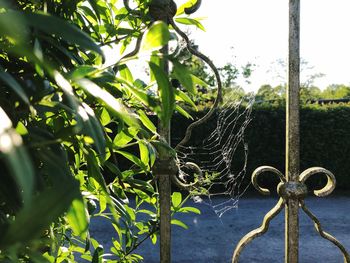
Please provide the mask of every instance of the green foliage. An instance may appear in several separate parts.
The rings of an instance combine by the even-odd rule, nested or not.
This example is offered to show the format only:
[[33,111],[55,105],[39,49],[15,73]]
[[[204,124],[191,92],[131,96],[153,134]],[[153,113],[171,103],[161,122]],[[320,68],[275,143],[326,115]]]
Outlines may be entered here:
[[[148,118],[148,114],[155,114],[164,125],[168,123],[175,109],[187,114],[179,105],[179,101],[194,106],[193,102],[185,92],[176,93],[170,84],[169,75],[163,68],[167,58],[159,51],[167,44],[171,37],[169,26],[163,22],[153,22],[147,10],[151,1],[135,1],[136,7],[134,11],[116,1],[89,0],[51,1],[0,1],[0,206],[0,262],[75,262],[80,258],[93,262],[104,262],[109,252],[114,259],[109,262],[140,262],[143,257],[133,252],[148,237],[155,243],[159,222],[158,195],[151,169],[161,148],[173,153],[172,149],[161,142],[155,126]],[[103,248],[90,234],[90,222],[98,217],[106,218],[114,228],[112,248]],[[129,68],[128,60],[137,58],[139,54],[148,57],[148,70],[151,74],[151,80],[134,79],[136,70]],[[177,58],[171,58],[172,63],[179,69],[184,79],[197,83],[202,82],[183,66]],[[107,47],[125,57],[105,64],[104,51]],[[182,197],[176,196],[174,212],[198,212],[195,208],[183,207]],[[202,25],[198,20],[183,16],[178,21],[196,26]],[[140,42],[140,50],[124,55],[136,43]],[[129,198],[136,198],[134,207],[129,202]],[[181,225],[180,221],[174,219],[175,224]]]
[[[346,99],[350,98],[350,87],[343,85],[331,85],[322,91],[317,87],[311,85],[309,86],[305,85],[301,85],[300,90],[300,102],[304,105],[308,103],[313,100],[324,99]],[[277,105],[281,106],[285,105],[285,97],[286,87],[285,85],[281,85],[274,87],[270,85],[263,85],[258,89],[256,96],[256,102],[260,104],[271,105]]]

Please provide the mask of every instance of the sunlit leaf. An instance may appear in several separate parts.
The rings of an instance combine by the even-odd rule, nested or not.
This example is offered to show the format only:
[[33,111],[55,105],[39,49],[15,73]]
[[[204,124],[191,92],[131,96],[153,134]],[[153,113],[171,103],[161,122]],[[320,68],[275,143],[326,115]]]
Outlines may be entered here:
[[179,206],[181,204],[182,200],[182,196],[180,192],[175,192],[173,193],[171,198],[173,207],[175,207],[175,208]]
[[1,107],[0,108],[0,153],[5,160],[9,170],[11,173],[15,181],[19,187],[21,195],[25,204],[30,204],[32,197],[32,193],[34,185],[34,173],[30,157],[25,149],[22,144],[22,139],[20,135],[12,128],[12,123],[11,121]]
[[176,15],[177,16],[185,13],[185,9],[187,9],[193,6],[195,6],[195,4],[199,1],[197,0],[188,0],[188,1],[178,7]]
[[181,227],[185,229],[188,229],[188,226],[184,223],[181,221],[176,219],[172,219],[171,222],[171,224],[180,226]]
[[157,132],[157,128],[155,126],[152,122],[142,110],[138,110],[137,112],[143,125],[152,132],[155,133]]
[[194,207],[182,207],[178,210],[177,210],[178,212],[187,213],[191,212],[197,214],[201,214],[201,213],[199,209]]
[[124,64],[123,64],[118,67],[118,71],[121,77],[122,78],[131,83],[135,82],[134,81],[132,74],[129,68]]
[[77,199],[73,200],[72,204],[68,211],[66,216],[70,226],[72,228],[74,235],[79,236],[84,239],[85,237],[86,239],[86,233],[88,226],[88,221],[87,214],[83,200],[80,198],[81,199]]
[[187,17],[177,17],[179,18],[175,18],[175,21],[182,24],[189,25],[193,25],[202,30],[202,31],[206,31],[204,27],[200,21],[198,20],[200,19],[195,19]]
[[18,122],[16,128],[16,132],[23,136],[24,135],[28,134],[28,130],[27,129],[22,122]]
[[121,101],[115,98],[109,93],[101,88],[93,82],[87,79],[79,79],[75,82],[84,89],[90,94],[99,100],[103,103],[118,117],[124,121],[129,125],[132,126],[139,126],[137,120],[133,114],[125,107]]
[[113,141],[113,144],[118,147],[122,147],[124,146],[133,140],[135,136],[138,132],[138,129],[133,129],[135,128],[131,127],[126,131],[122,130],[116,135]]
[[151,52],[159,49],[166,45],[170,39],[170,33],[168,27],[168,25],[161,21],[156,21],[158,22],[153,23],[151,27],[144,33],[141,45],[140,51],[143,52]]
[[140,158],[143,163],[145,166],[149,166],[150,157],[149,154],[148,150],[147,143],[141,140],[137,143],[139,144]]

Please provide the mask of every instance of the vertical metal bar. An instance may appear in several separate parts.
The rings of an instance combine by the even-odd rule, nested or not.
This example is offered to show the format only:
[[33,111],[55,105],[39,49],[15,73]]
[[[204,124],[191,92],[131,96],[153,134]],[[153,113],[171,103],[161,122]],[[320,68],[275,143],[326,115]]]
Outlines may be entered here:
[[[300,143],[299,132],[299,100],[300,78],[300,0],[289,0],[289,45],[288,68],[288,84],[286,94],[287,99],[286,120],[286,176],[288,182],[297,182],[299,178],[300,162],[300,158],[299,147]],[[298,263],[299,232],[299,200],[292,198],[287,200],[285,211],[285,246],[285,263]]]
[[[171,263],[171,182],[170,171],[159,175],[159,187],[160,209],[160,263]],[[158,128],[160,136],[170,143],[170,123],[165,127],[160,123]],[[169,68],[168,61],[164,61],[164,68],[165,72],[169,73]],[[160,51],[164,54],[168,54],[168,46],[166,46]]]

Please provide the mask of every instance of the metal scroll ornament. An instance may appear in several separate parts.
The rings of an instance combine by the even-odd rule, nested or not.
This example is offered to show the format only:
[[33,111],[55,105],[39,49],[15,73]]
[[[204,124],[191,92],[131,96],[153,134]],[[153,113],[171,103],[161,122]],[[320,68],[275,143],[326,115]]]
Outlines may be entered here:
[[334,175],[329,170],[319,167],[309,168],[300,174],[298,182],[288,182],[283,174],[275,168],[270,166],[261,166],[254,171],[252,175],[252,184],[261,194],[266,195],[270,194],[269,190],[260,186],[257,179],[262,173],[269,172],[278,176],[280,182],[277,188],[277,192],[280,197],[276,205],[266,214],[260,227],[246,234],[239,242],[234,252],[232,259],[232,263],[238,263],[240,254],[245,247],[256,238],[266,233],[268,230],[271,220],[279,214],[290,199],[296,200],[299,204],[299,206],[314,223],[315,229],[321,237],[333,243],[341,252],[344,258],[344,262],[350,263],[350,256],[343,245],[333,236],[323,230],[320,222],[317,218],[307,207],[304,200],[307,195],[308,190],[305,183],[310,176],[317,174],[325,174],[327,177],[327,183],[322,189],[312,191],[318,197],[322,197],[327,196],[332,193],[336,185],[336,180]]

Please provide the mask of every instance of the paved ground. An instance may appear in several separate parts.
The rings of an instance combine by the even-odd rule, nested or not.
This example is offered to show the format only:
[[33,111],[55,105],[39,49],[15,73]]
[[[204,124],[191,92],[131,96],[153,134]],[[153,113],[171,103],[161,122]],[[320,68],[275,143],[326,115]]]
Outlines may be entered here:
[[[240,201],[238,209],[233,209],[219,218],[215,214],[210,207],[204,205],[190,204],[197,207],[202,211],[202,215],[185,215],[180,218],[189,226],[189,231],[176,226],[173,227],[173,242],[172,255],[173,263],[226,263],[231,262],[231,256],[234,249],[241,237],[251,230],[259,226],[265,213],[275,205],[277,199],[271,198],[243,198]],[[309,207],[319,218],[325,230],[333,235],[344,244],[346,248],[350,251],[350,197],[338,196],[339,197],[309,198],[305,201]],[[283,262],[284,252],[284,212],[272,221],[269,231],[263,236],[254,240],[243,252],[240,259],[240,263],[269,262]],[[339,263],[343,262],[342,256],[336,247],[332,244],[318,236],[313,227],[313,223],[301,213],[300,223],[301,237],[300,263]],[[154,246],[149,242],[144,244],[138,252],[143,255],[146,263],[159,263],[159,257],[158,245]],[[95,223],[93,233],[106,244],[110,240],[108,228],[101,223]]]

